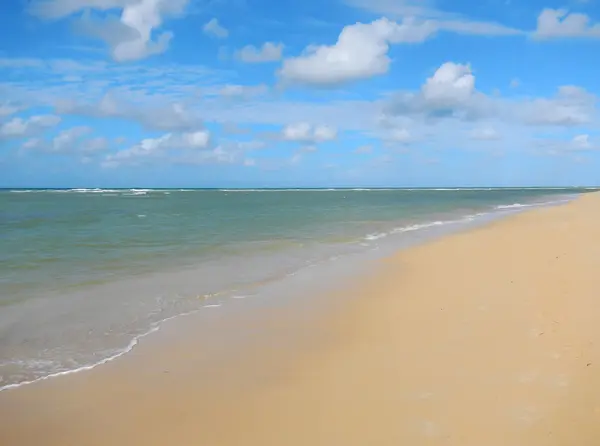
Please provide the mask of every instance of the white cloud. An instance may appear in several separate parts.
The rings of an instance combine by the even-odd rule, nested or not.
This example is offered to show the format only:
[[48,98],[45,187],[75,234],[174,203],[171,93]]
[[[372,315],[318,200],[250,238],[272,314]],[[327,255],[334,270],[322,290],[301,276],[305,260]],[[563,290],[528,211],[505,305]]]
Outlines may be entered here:
[[600,23],[591,23],[590,19],[586,14],[578,13],[570,13],[565,9],[548,9],[543,10],[538,17],[537,24],[537,28],[533,35],[537,39],[566,38],[600,38]]
[[431,20],[439,29],[464,34],[497,36],[522,34],[522,31],[499,24],[490,22],[481,22],[473,20],[459,14],[442,11],[434,7],[434,2],[429,0],[344,0],[348,5],[369,11],[369,12],[382,15],[393,18],[412,17]]
[[475,78],[469,65],[462,65],[451,62],[447,62],[438,68],[432,77],[428,78],[422,88],[422,94],[425,102],[434,106],[442,108],[451,108],[468,101],[472,96],[475,90]]
[[437,29],[433,23],[427,21],[421,22],[410,18],[398,23],[382,18],[368,24],[358,23],[347,26],[343,29],[334,45],[309,46],[302,56],[285,59],[279,74],[284,81],[316,85],[334,85],[367,78],[387,73],[391,61],[387,54],[390,43],[412,43],[421,42],[436,33]]
[[296,164],[300,162],[305,156],[307,154],[316,152],[319,149],[315,146],[313,145],[310,145],[302,147],[300,149],[296,150],[294,154],[292,156],[289,161],[290,164]]
[[227,38],[229,34],[228,30],[222,26],[216,18],[213,18],[203,26],[203,30],[205,34],[221,39]]
[[252,45],[248,45],[236,52],[236,58],[247,63],[259,63],[277,61],[281,59],[284,46],[282,43],[265,42],[262,47],[258,48]]
[[197,130],[203,128],[203,123],[197,112],[188,108],[184,104],[177,102],[164,105],[145,106],[121,102],[115,93],[108,93],[102,97],[98,103],[88,104],[82,104],[66,101],[61,102],[56,105],[57,110],[63,114],[72,114],[95,117],[117,118],[136,121],[146,128],[151,129],[169,131],[188,131]]
[[8,102],[4,102],[6,103],[0,104],[0,119],[7,117],[21,110],[21,108]]
[[354,150],[354,153],[359,154],[369,154],[373,152],[373,147],[370,145],[362,145],[364,146],[360,146]]
[[223,87],[219,90],[220,95],[225,97],[234,98],[247,98],[264,94],[268,91],[268,87],[264,84],[253,86],[249,86],[232,84],[228,84]]
[[393,96],[386,110],[387,114],[399,116],[419,115],[426,118],[437,118],[450,117],[468,120],[479,119],[493,113],[497,103],[490,98],[475,89],[475,78],[468,64],[460,64],[452,62],[446,62],[439,67],[431,77],[427,79],[418,93],[403,92]]
[[16,117],[0,126],[0,138],[9,138],[30,137],[36,134],[42,133],[45,129],[56,126],[61,120],[60,116],[52,115],[39,115],[37,116],[33,116],[27,119]]
[[80,11],[87,9],[95,9],[104,11],[117,8],[122,8],[128,5],[135,3],[135,0],[35,0],[30,3],[28,10],[33,15],[46,19],[57,19],[68,16]]
[[103,152],[108,149],[109,143],[107,139],[103,137],[96,137],[83,141],[80,147],[81,151],[86,154],[93,154]]
[[82,138],[92,132],[92,128],[85,126],[79,126],[61,131],[58,135],[48,141],[37,138],[31,138],[23,143],[22,149],[29,151],[37,151],[52,154],[68,154],[93,155],[105,151],[108,147],[108,140],[102,136],[84,140]]
[[385,139],[390,142],[395,142],[404,144],[408,143],[413,139],[409,131],[403,128],[399,129],[393,129],[386,135]]
[[599,145],[591,141],[589,134],[578,134],[568,141],[546,138],[535,140],[534,144],[537,148],[538,153],[544,155],[571,155],[578,152],[594,151],[600,149]]
[[169,133],[157,138],[147,138],[129,148],[107,156],[102,163],[102,167],[113,168],[125,165],[132,166],[159,162],[161,163],[191,165],[216,164],[240,164],[246,166],[256,166],[256,160],[245,157],[246,153],[262,147],[262,142],[244,141],[226,141],[214,147],[211,146],[211,138],[208,131],[199,131],[194,133],[175,134]]
[[61,132],[53,139],[52,144],[51,151],[56,152],[61,152],[70,151],[78,140],[85,135],[91,132],[93,130],[89,127],[85,126],[80,126],[78,127],[74,127],[70,129],[64,130]]
[[333,140],[337,138],[337,130],[333,127],[322,125],[313,126],[306,122],[302,122],[294,124],[286,125],[282,130],[282,138],[287,141],[310,143],[324,142]]
[[589,135],[587,134],[579,134],[581,135],[577,135],[572,139],[571,144],[572,148],[576,150],[588,150],[593,148],[593,146],[591,142],[590,143]]
[[484,127],[478,128],[472,130],[469,134],[469,138],[474,140],[483,141],[490,141],[497,140],[501,139],[501,135],[492,127]]
[[113,167],[122,164],[137,164],[159,159],[165,159],[170,151],[185,150],[203,150],[208,148],[210,144],[210,136],[209,132],[205,130],[179,134],[168,133],[156,138],[146,138],[130,148],[119,151],[106,157],[104,165],[108,167]]
[[594,95],[579,87],[573,86],[563,86],[559,88],[556,96],[552,98],[542,98],[534,99],[524,104],[516,105],[515,114],[520,114],[525,122],[534,125],[561,126],[574,126],[583,125],[591,122],[597,115],[596,105],[597,99]]
[[[165,17],[182,14],[189,0],[55,0],[43,2],[39,0],[31,10],[34,14],[47,18],[58,18],[70,15],[81,10],[85,11],[82,17],[75,22],[76,28],[81,32],[104,41],[110,46],[113,59],[120,62],[139,60],[147,57],[165,52],[168,48],[173,35],[169,32],[163,32],[154,37],[155,30],[161,27]],[[116,8],[121,9],[120,17],[110,16],[102,19],[96,18],[90,13],[90,9],[111,10]]]

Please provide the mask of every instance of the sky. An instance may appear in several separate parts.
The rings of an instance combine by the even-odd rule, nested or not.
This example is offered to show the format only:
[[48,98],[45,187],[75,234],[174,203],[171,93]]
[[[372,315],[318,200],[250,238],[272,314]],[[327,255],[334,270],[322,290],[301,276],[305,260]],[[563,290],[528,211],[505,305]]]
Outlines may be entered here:
[[330,187],[567,186],[600,184],[600,117],[598,107],[600,88],[600,0],[304,0],[1,0],[0,5],[0,187]]

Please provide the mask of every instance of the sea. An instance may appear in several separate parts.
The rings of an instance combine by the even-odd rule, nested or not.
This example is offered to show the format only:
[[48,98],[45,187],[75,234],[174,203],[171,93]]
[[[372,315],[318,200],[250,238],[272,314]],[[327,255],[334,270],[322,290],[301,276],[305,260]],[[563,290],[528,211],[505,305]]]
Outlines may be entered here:
[[447,189],[28,189],[0,190],[0,390],[7,390],[51,377],[90,369],[130,352],[141,337],[159,330],[164,321],[227,304],[234,297],[259,296],[264,285],[281,281],[316,265],[324,272],[327,265],[344,265],[344,259],[371,259],[389,254],[412,242],[455,231],[528,209],[562,203],[593,189],[573,188],[527,188]]

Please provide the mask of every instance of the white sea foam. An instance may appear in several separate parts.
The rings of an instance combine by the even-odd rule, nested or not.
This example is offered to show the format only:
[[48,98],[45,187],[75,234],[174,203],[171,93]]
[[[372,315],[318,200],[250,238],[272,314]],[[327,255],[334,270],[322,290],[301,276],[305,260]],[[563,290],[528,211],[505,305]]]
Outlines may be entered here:
[[385,237],[389,234],[385,233],[371,233],[373,234],[369,234],[364,237],[365,240],[372,241],[380,239]]
[[495,206],[495,209],[510,209],[528,207],[535,206],[535,204],[530,204],[512,203],[514,204],[503,205],[499,205]]
[[141,339],[159,330],[160,328],[160,324],[158,324],[146,332],[133,338],[130,342],[127,347],[119,351],[113,355],[103,359],[95,363],[82,366],[76,368],[53,373],[31,380],[10,384],[0,387],[0,392],[11,389],[17,388],[26,385],[35,383],[56,377],[63,376],[85,371],[91,370],[98,366],[105,364],[122,356],[131,351],[138,343]]

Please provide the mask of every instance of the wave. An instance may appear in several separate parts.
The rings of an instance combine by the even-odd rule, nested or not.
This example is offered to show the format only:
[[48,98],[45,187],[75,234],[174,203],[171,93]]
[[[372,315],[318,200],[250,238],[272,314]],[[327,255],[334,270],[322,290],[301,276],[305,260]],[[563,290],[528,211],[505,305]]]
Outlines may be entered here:
[[519,208],[536,206],[536,204],[530,204],[512,203],[514,204],[502,205],[498,205],[493,208],[497,209],[510,209]]
[[128,345],[128,346],[114,354],[95,363],[85,365],[75,368],[53,373],[31,380],[10,384],[0,387],[0,392],[11,389],[17,388],[25,385],[32,384],[52,378],[62,376],[68,375],[84,371],[91,370],[98,366],[105,364],[118,358],[130,352],[139,342],[143,338],[159,330],[160,328],[160,323],[146,332],[133,338]]

